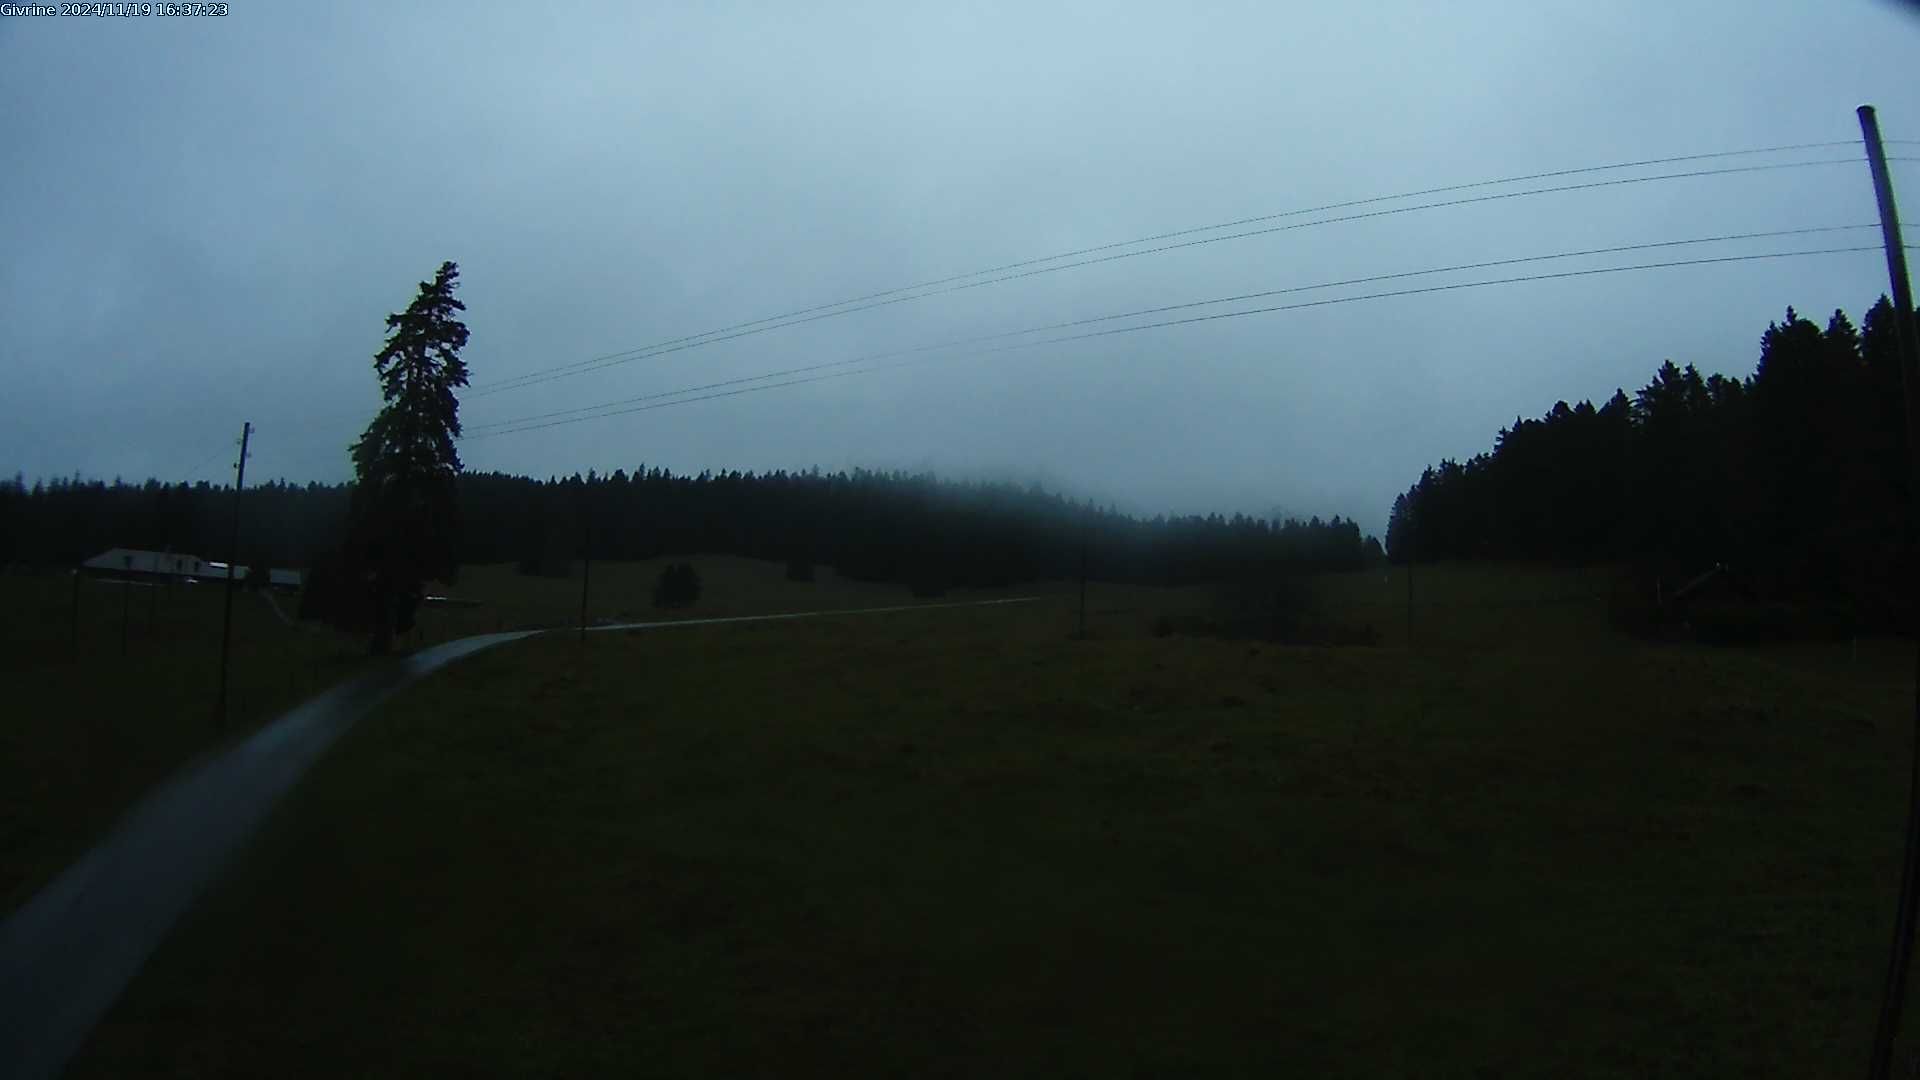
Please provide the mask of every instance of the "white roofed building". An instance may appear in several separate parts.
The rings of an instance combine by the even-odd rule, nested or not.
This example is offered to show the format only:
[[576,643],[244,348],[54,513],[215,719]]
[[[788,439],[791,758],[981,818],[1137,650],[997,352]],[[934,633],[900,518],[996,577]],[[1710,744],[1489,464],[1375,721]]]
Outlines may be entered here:
[[[114,548],[86,560],[80,565],[80,572],[93,576],[133,580],[184,582],[191,581],[224,581],[228,571],[226,562],[204,560],[189,554]],[[268,585],[277,590],[296,591],[302,586],[303,577],[300,571],[289,569],[268,569]],[[235,582],[246,583],[250,567],[238,564],[233,571]]]
[[[114,548],[83,561],[80,570],[98,576],[143,579],[181,579],[213,576],[212,565],[193,555],[168,552],[158,552],[121,548]],[[225,574],[223,564],[219,572]]]

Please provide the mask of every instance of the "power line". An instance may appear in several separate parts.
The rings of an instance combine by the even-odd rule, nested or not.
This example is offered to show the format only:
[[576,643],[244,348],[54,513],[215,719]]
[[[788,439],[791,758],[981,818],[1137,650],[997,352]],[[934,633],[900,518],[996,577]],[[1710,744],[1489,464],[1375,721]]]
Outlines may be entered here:
[[[1164,321],[981,350],[949,359],[967,359],[1024,349],[1170,326],[1361,301],[1498,285],[1630,271],[1791,257],[1877,251],[1878,247],[1852,247],[1793,252],[1766,253],[1599,268],[1390,291]],[[479,433],[468,438],[481,439],[685,404],[899,368],[922,362],[910,359],[904,362],[785,381],[578,417]],[[709,385],[720,386],[775,377],[785,371]],[[647,398],[671,397],[694,392],[705,387],[659,393]],[[829,364],[790,370],[795,372],[836,366]]]
[[1096,331],[1033,343],[1037,345],[1053,344],[1149,329],[1289,310],[1294,310],[1362,300],[1403,296],[1506,284],[1652,269],[1881,250],[1877,245],[1792,252],[1761,253],[1577,270],[1464,283],[1458,283],[1275,306],[1169,320],[1109,330]]
[[209,463],[223,451],[224,447],[217,448],[202,459],[186,472],[185,477],[190,481]]
[[[1578,270],[1396,290],[1182,318],[1013,344],[963,355],[968,358],[1172,326],[1364,301],[1501,285],[1646,270],[1785,258],[1881,251],[1880,245],[1691,259]],[[468,439],[484,439],[762,391],[883,371],[921,363],[921,359],[740,388],[577,417],[553,420],[474,435]]]
[[473,396],[504,392],[672,353],[844,315],[1044,274],[1192,247],[1301,229],[1430,209],[1645,182],[1834,164],[1856,164],[1855,159],[1831,159],[1817,161],[1748,166],[1599,181],[1448,200],[1384,210],[1371,211],[1181,242],[1019,272],[817,314],[680,345],[640,352],[636,355],[615,354],[603,360],[569,370],[524,377],[511,385],[495,384]]
[[1876,224],[1862,224],[1777,230],[1635,244],[1470,263],[1295,286],[1106,315],[960,339],[710,383],[674,391],[663,391],[620,400],[472,425],[476,431],[516,426],[534,421],[598,411],[602,409],[786,376],[876,361],[1108,321],[1287,294],[1421,276],[1598,255],[1683,246],[1848,231],[1878,229]]
[[[607,366],[611,362],[622,362],[696,347],[778,328],[762,324],[794,325],[885,305],[866,303],[890,297],[900,297],[892,303],[915,298],[899,296],[975,278],[1111,250],[1278,219],[1486,187],[1568,176],[1684,162],[1856,145],[1851,141],[1793,144],[1754,149],[1668,157],[1512,176],[1503,178],[1448,185],[1395,194],[1346,201],[1250,217],[1088,247],[1037,258],[1028,259],[967,273],[877,292],[841,301],[791,311],[569,363],[543,372],[532,372],[475,387],[475,396],[501,392]],[[1629,182],[1714,174],[1708,171],[1624,181]],[[1810,161],[1749,168],[1792,167],[1827,163]],[[943,289],[919,295],[938,295],[957,290]],[[1548,193],[1541,190],[1499,197]],[[1063,266],[1033,272],[1041,273],[1070,268]],[[1220,237],[1208,242],[1241,237]],[[1576,190],[1572,187],[1546,190]],[[1424,209],[1429,207],[1411,207],[1404,210]],[[1435,205],[1457,205],[1451,202]]]
[[[1589,167],[1558,170],[1449,185],[1237,219],[1211,225],[1188,228],[1008,263],[975,271],[858,296],[841,301],[804,308],[570,363],[551,370],[570,368],[650,350],[757,325],[967,279],[1108,250],[1285,217],[1490,186],[1588,173],[1689,161],[1839,147],[1855,145],[1852,140],[1796,144],[1744,150],[1667,157]],[[538,374],[532,373],[482,385],[479,389],[489,389]]]

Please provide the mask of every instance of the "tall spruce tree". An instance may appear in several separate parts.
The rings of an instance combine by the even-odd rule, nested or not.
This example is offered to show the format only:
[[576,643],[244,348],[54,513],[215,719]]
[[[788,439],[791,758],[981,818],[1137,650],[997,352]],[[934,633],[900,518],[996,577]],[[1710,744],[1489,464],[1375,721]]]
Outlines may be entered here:
[[456,317],[466,306],[453,296],[458,276],[457,264],[445,261],[405,311],[387,316],[389,337],[373,359],[385,403],[351,451],[357,477],[353,499],[352,555],[369,594],[373,652],[387,652],[393,635],[410,629],[427,580],[452,580],[457,574],[455,543],[458,532],[455,484],[462,467],[454,442],[461,432],[455,390],[468,384],[468,369],[457,353],[468,342],[468,328]]

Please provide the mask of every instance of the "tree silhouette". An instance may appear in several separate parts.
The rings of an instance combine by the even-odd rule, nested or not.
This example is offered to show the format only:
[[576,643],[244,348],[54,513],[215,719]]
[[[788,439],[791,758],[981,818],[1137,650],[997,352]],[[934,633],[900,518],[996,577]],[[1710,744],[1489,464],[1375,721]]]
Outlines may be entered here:
[[1718,563],[1733,566],[1758,601],[1800,609],[1803,627],[1910,628],[1915,523],[1909,505],[1908,442],[1890,302],[1882,296],[1856,328],[1843,311],[1831,314],[1824,330],[1792,309],[1763,332],[1754,373],[1743,380],[1665,361],[1635,395],[1618,391],[1602,406],[1557,404],[1538,420],[1519,419],[1496,435],[1493,450],[1460,464],[1444,459],[1395,500],[1386,539],[1392,559],[1513,558],[1625,562],[1650,579],[1685,580]]
[[699,597],[701,585],[698,574],[690,564],[676,563],[664,567],[656,582],[652,597],[654,606],[662,608],[682,608],[692,605]]
[[453,580],[458,573],[454,547],[457,534],[456,480],[462,466],[453,442],[461,433],[455,389],[467,386],[467,367],[457,353],[468,342],[468,328],[455,316],[466,307],[453,294],[459,274],[455,263],[445,261],[404,312],[388,315],[389,337],[373,359],[385,403],[351,451],[356,473],[351,550],[368,585],[374,611],[371,648],[377,653],[389,650],[393,633],[409,630],[428,579]]
[[[1032,486],[943,481],[928,475],[855,470],[681,475],[643,464],[605,476],[539,479],[495,473],[461,472],[455,493],[463,563],[520,565],[540,573],[568,574],[580,541],[579,506],[593,514],[593,560],[636,561],[705,553],[740,556],[782,564],[796,556],[848,578],[908,585],[930,557],[950,589],[999,588],[1033,581],[1078,578],[1083,544],[1094,581],[1188,585],[1244,579],[1257,569],[1301,574],[1362,568],[1379,559],[1378,547],[1350,520],[1270,520],[1234,515],[1139,518],[1077,502]],[[138,545],[205,557],[225,550],[233,492],[206,484],[110,484],[73,477],[0,487],[7,510],[0,523],[22,563],[68,565],[139,536]],[[310,568],[301,611],[356,631],[371,630],[373,613],[366,563],[355,554],[365,528],[354,515],[358,485],[292,485],[269,481],[241,493],[242,512],[256,545],[248,556],[271,566]],[[1582,490],[1593,486],[1557,466],[1542,471]],[[154,514],[163,494],[167,513],[164,526]]]

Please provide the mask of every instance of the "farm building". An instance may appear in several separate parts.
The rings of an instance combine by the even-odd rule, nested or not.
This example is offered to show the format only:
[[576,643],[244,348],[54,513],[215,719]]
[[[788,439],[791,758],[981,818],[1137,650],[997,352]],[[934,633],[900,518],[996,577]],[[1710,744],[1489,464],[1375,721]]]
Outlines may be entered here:
[[[228,572],[227,563],[207,560],[187,554],[114,548],[86,560],[80,565],[80,572],[92,576],[126,580],[187,583],[224,580]],[[272,588],[291,591],[300,589],[302,577],[299,571],[287,569],[269,569],[269,584]],[[235,566],[234,577],[243,582],[251,569],[245,566]]]
[[[114,548],[83,561],[80,570],[93,576],[140,580],[174,580],[212,578],[215,574],[212,565],[196,556],[169,552],[158,552],[121,548]],[[223,564],[218,572],[224,576],[225,569]]]

